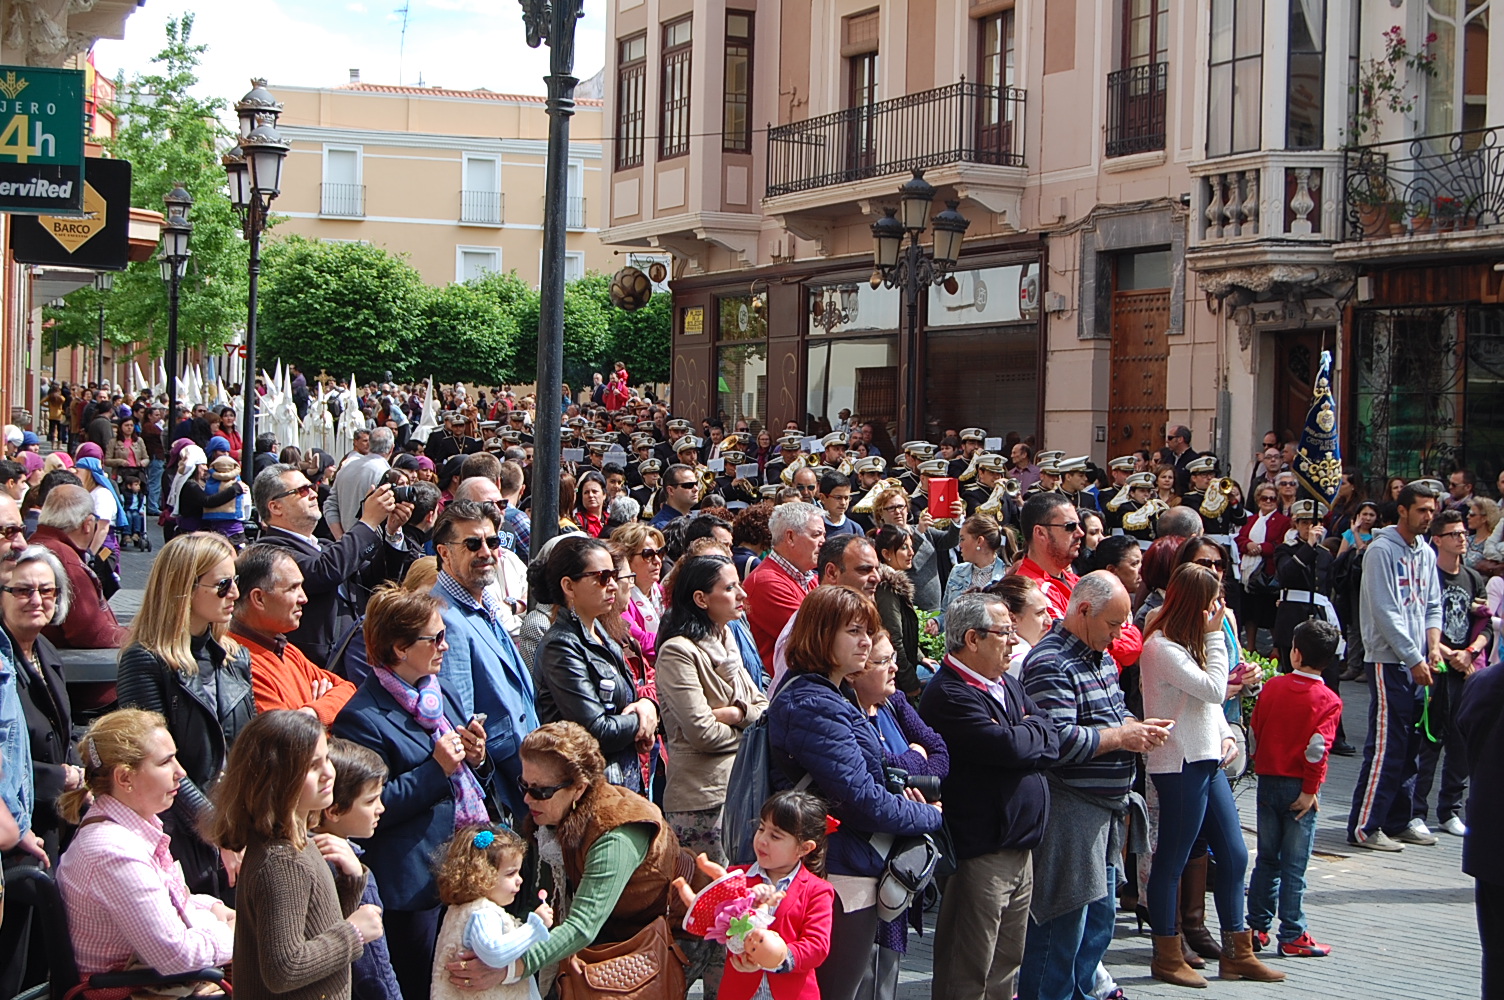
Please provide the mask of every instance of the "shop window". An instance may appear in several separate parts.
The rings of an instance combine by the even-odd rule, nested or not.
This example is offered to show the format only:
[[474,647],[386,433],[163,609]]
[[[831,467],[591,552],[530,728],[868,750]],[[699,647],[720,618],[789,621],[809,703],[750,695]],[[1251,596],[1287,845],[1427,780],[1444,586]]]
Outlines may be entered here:
[[1460,461],[1464,370],[1459,311],[1445,307],[1407,310],[1365,310],[1359,313],[1350,368],[1354,374],[1354,433],[1350,454],[1372,489],[1381,489],[1387,476],[1443,475]]
[[751,425],[765,425],[767,408],[767,347],[765,343],[736,343],[719,347],[717,353],[717,411],[728,427],[735,426],[735,421],[744,419]]
[[926,339],[927,351],[925,397],[921,406],[925,417],[924,436],[936,441],[945,429],[975,425],[985,427],[993,436],[1004,436],[1011,432],[1037,440],[1039,391],[1039,331],[1036,323],[937,330],[932,323]]
[[896,424],[899,392],[898,377],[898,339],[896,335],[855,338],[823,337],[809,341],[807,357],[807,409],[803,423],[811,434],[824,435],[834,426],[842,409],[851,409],[853,424],[869,421],[891,427]]

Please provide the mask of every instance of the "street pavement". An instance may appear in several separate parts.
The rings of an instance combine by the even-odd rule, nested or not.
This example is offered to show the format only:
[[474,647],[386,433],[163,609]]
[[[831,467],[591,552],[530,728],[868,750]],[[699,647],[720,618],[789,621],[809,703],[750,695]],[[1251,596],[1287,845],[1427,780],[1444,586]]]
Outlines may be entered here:
[[[1472,880],[1461,873],[1461,840],[1441,833],[1437,847],[1408,846],[1397,855],[1366,851],[1346,844],[1345,822],[1362,757],[1332,757],[1327,784],[1322,792],[1315,852],[1308,869],[1305,909],[1312,935],[1333,947],[1331,956],[1316,959],[1266,958],[1273,966],[1287,973],[1287,981],[1274,985],[1216,980],[1215,961],[1208,962],[1209,989],[1195,993],[1160,983],[1149,976],[1152,947],[1147,928],[1139,935],[1133,915],[1119,912],[1114,942],[1106,959],[1108,967],[1129,998],[1269,998],[1274,995],[1327,1000],[1382,1000],[1421,997],[1431,1000],[1461,1000],[1480,996],[1480,957],[1474,913]],[[926,914],[926,936],[910,935],[897,1000],[929,1000],[934,916]],[[121,556],[122,588],[111,601],[123,623],[141,606],[152,555],[127,549]],[[1367,687],[1351,683],[1343,685],[1346,731],[1357,742],[1366,731]],[[1251,862],[1256,853],[1254,800],[1255,782],[1250,775],[1236,790]],[[1214,904],[1208,895],[1208,925],[1216,935]],[[690,995],[700,996],[698,983]]]

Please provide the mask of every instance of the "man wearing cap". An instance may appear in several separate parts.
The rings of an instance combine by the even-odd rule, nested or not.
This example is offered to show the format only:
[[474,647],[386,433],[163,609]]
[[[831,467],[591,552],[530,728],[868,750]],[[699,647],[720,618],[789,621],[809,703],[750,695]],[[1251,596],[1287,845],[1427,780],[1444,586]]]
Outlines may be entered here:
[[[975,459],[976,478],[961,491],[961,498],[966,502],[968,515],[975,513],[977,509],[990,500],[998,484],[1006,478],[1007,461],[1002,455],[982,454]],[[1017,526],[1021,507],[1021,498],[1005,493],[1002,499],[1000,523]]]
[[1057,466],[1061,474],[1060,492],[1064,495],[1079,509],[1100,510],[1096,491],[1090,487],[1090,475],[1087,456],[1060,459]]
[[641,483],[629,490],[629,495],[638,502],[645,517],[651,517],[660,501],[659,494],[661,480],[662,466],[658,459],[649,457],[636,465]]
[[[853,507],[883,480],[883,475],[886,469],[886,460],[879,455],[871,455],[857,460],[852,463],[854,482],[852,491]],[[858,512],[848,507],[847,516],[865,533],[870,533],[875,526],[870,513]]]
[[481,441],[464,433],[468,418],[461,412],[457,410],[446,413],[444,429],[441,434],[430,437],[425,449],[425,454],[433,460],[436,466],[441,466],[450,456],[473,454],[481,450]]
[[823,449],[822,464],[826,466],[839,471],[845,460],[848,444],[846,435],[838,431],[833,431],[823,437],[821,442]]
[[1190,478],[1190,490],[1182,494],[1181,505],[1197,511],[1201,517],[1203,533],[1210,535],[1226,535],[1235,534],[1241,526],[1241,520],[1236,516],[1239,509],[1220,491],[1208,497],[1216,467],[1216,458],[1211,455],[1201,455],[1188,462],[1185,468]]
[[1154,497],[1155,478],[1153,472],[1135,472],[1128,477],[1123,487],[1107,502],[1105,514],[1109,532],[1126,534],[1144,542],[1151,542],[1155,537],[1156,525],[1161,501]]
[[676,418],[667,420],[665,426],[666,438],[655,446],[654,455],[665,467],[677,461],[675,446],[677,442],[692,431],[692,426],[688,420]]
[[1024,492],[1025,499],[1039,492],[1059,492],[1061,475],[1058,464],[1064,457],[1064,453],[1059,451],[1040,451],[1037,456],[1037,478],[1033,486],[1026,488]]
[[981,449],[986,437],[985,428],[975,427],[962,428],[959,435],[960,445],[960,451],[950,462],[947,474],[954,478],[959,478],[969,468],[974,457]]
[[772,484],[782,483],[782,474],[784,470],[798,460],[802,453],[803,439],[797,432],[787,432],[777,438],[779,456],[770,460],[765,465],[763,473],[764,482]]
[[934,478],[947,478],[949,466],[948,460],[936,457],[917,463],[918,485],[910,493],[911,520],[917,520],[921,512],[928,509],[929,481]]
[[894,472],[904,490],[911,494],[920,487],[920,475],[919,468],[922,463],[933,459],[937,451],[937,447],[928,441],[914,440],[903,444],[901,448],[903,459],[903,468]]
[[1136,472],[1137,456],[1129,455],[1112,459],[1108,465],[1111,482],[1109,491],[1098,496],[1098,505],[1104,516],[1104,527],[1108,534],[1118,533],[1122,526],[1121,508],[1130,498],[1130,493],[1127,488],[1127,480]]
[[[737,474],[738,467],[749,463],[746,454],[737,447],[723,449],[720,456],[724,463],[723,471],[716,476],[715,491],[728,503],[741,503],[752,504],[757,502],[756,490],[761,481],[755,472],[746,477],[739,478]],[[739,439],[735,436],[730,436],[726,440],[739,445]]]

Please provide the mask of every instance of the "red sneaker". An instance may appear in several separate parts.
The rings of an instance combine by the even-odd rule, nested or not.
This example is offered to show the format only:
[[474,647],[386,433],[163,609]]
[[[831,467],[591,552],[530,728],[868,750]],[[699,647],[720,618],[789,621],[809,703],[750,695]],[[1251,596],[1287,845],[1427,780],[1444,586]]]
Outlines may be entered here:
[[1280,943],[1279,950],[1281,955],[1289,957],[1325,957],[1331,953],[1331,947],[1327,945],[1316,942],[1308,932],[1303,932],[1295,941]]
[[1256,929],[1252,931],[1252,945],[1255,952],[1261,951],[1269,946],[1270,942],[1270,935],[1268,931]]

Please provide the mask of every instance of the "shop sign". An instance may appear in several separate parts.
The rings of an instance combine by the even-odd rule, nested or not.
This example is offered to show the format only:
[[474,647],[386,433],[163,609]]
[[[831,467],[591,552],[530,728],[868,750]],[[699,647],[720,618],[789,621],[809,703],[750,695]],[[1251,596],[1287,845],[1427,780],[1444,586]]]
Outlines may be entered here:
[[84,71],[22,66],[0,66],[0,212],[35,214],[79,213],[84,209]]

